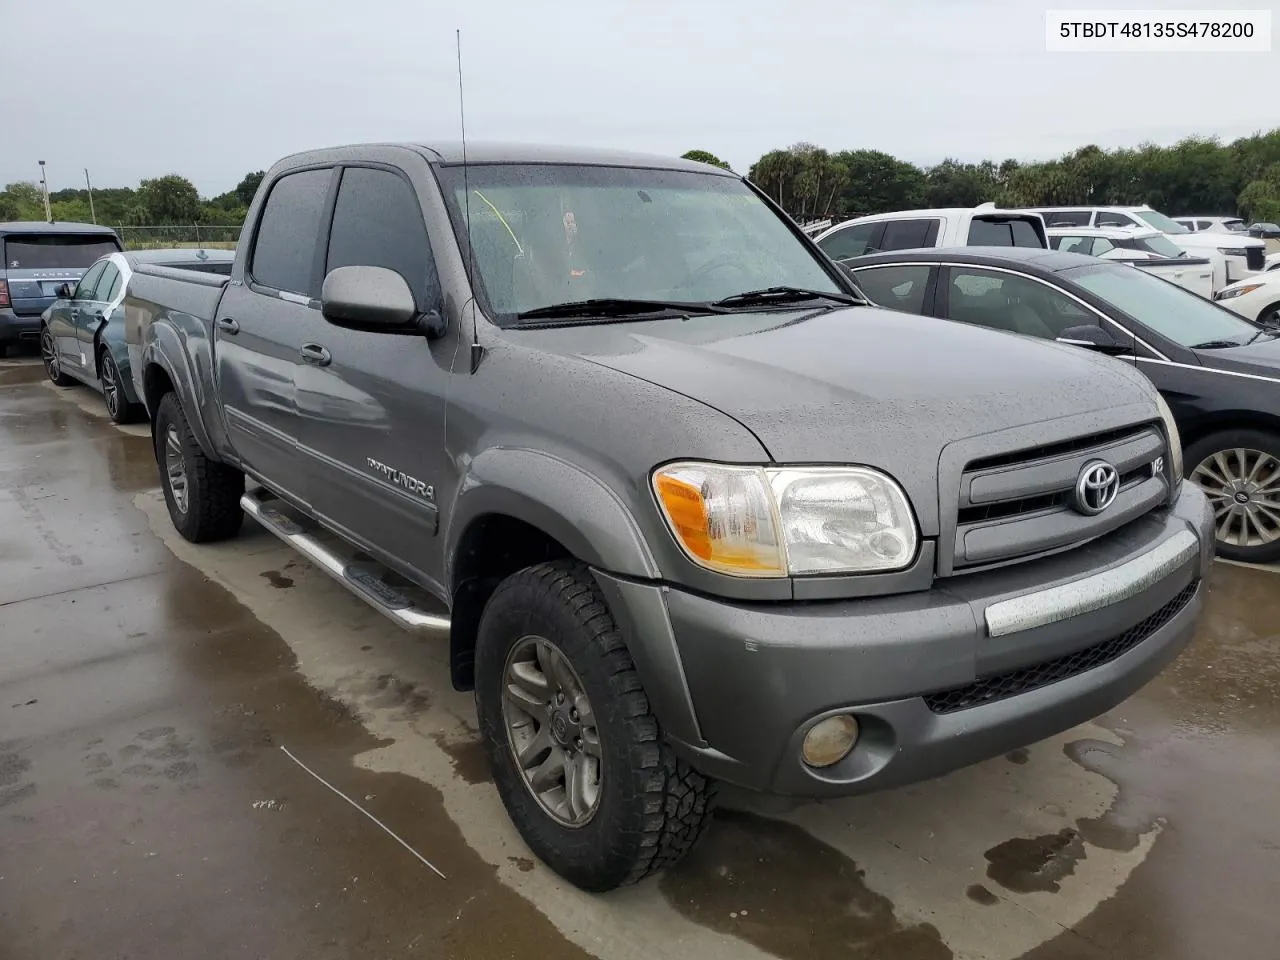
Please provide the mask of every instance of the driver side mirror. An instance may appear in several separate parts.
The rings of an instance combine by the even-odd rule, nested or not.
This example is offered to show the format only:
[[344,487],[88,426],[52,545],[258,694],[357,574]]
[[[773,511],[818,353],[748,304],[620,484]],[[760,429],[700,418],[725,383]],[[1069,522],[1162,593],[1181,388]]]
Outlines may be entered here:
[[74,285],[70,283],[61,283],[55,290],[55,296],[60,299],[72,299],[74,291]]
[[1113,336],[1111,332],[1103,327],[1091,325],[1081,325],[1065,329],[1055,338],[1056,342],[1090,349],[1109,354],[1119,354],[1127,351],[1128,347]]
[[323,283],[321,295],[321,313],[333,325],[372,332],[401,333],[420,332],[433,339],[443,335],[446,326],[438,309],[423,314],[419,312],[407,280],[397,272],[383,267],[358,265],[336,268],[328,273]]

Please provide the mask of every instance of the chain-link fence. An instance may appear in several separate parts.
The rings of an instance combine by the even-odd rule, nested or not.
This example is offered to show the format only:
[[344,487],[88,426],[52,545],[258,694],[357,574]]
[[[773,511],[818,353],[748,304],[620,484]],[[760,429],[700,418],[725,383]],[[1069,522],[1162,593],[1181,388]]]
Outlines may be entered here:
[[125,249],[150,249],[175,247],[192,248],[214,248],[233,249],[237,244],[241,226],[192,224],[188,225],[141,226],[118,226],[114,227]]

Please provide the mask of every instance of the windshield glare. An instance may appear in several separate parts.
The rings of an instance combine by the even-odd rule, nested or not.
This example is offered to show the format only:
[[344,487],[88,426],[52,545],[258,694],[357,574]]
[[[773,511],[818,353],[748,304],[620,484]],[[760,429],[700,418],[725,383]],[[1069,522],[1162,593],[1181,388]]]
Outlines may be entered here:
[[1184,347],[1219,340],[1236,341],[1242,345],[1257,336],[1258,328],[1229,311],[1182,288],[1135,268],[1110,266],[1098,267],[1091,266],[1070,272],[1070,278],[1082,287],[1113,305],[1156,333]]
[[[680,171],[560,164],[476,164],[468,166],[470,228],[476,268],[493,310],[507,318],[537,308],[598,298],[704,302],[774,286],[791,286],[827,293],[844,292],[816,257],[792,233],[784,222],[738,178]],[[456,218],[465,224],[468,200],[461,166],[445,166],[439,172]]]
[[1153,236],[1136,238],[1134,242],[1137,249],[1146,251],[1167,258],[1182,258],[1185,252],[1167,237],[1161,234]]
[[1187,228],[1162,214],[1151,210],[1133,211],[1136,216],[1152,227],[1166,234],[1186,234],[1191,232]]

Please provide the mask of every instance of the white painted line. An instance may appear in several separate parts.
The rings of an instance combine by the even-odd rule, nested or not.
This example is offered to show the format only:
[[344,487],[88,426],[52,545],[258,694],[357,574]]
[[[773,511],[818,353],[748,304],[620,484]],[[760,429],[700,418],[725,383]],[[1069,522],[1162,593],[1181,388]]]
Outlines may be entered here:
[[446,876],[435,866],[373,815],[341,791],[325,780],[303,763],[282,744],[279,748],[296,764],[307,773],[360,812],[385,832],[441,878],[447,880]]

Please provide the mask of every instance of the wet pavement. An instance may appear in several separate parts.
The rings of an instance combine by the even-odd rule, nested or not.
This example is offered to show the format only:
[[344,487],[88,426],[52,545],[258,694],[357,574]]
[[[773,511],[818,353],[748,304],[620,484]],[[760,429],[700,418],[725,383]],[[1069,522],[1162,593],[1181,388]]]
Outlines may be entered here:
[[506,820],[477,747],[470,698],[449,689],[444,644],[416,643],[250,522],[233,542],[197,548],[174,535],[161,501],[145,427],[114,428],[88,389],[55,390],[28,361],[0,361],[0,959],[201,957],[750,958],[1125,958],[1275,960],[1280,932],[1280,577],[1272,571],[1217,564],[1206,623],[1188,653],[1138,695],[1095,723],[936,781],[870,797],[791,808],[732,797],[696,854],[668,875],[602,898],[578,893],[534,861]]

